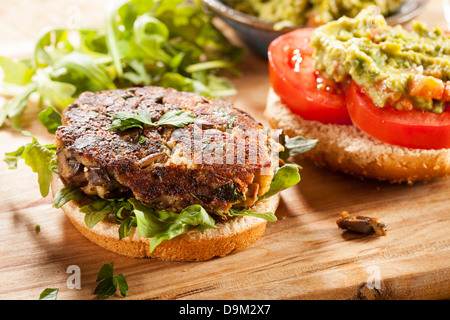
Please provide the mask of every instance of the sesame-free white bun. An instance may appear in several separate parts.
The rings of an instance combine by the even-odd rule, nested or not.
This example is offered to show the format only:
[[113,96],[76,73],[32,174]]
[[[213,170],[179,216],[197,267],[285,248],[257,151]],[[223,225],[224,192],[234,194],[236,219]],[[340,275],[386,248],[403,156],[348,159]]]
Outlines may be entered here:
[[[227,255],[243,249],[257,241],[265,231],[267,221],[263,219],[249,216],[237,217],[221,222],[217,222],[218,229],[206,229],[200,232],[194,231],[182,234],[170,240],[165,240],[154,249],[152,253],[149,252],[151,239],[140,236],[136,228],[131,228],[130,236],[119,240],[119,223],[101,221],[90,229],[84,224],[84,213],[79,212],[80,206],[74,201],[70,201],[61,207],[76,229],[92,242],[106,249],[125,256],[136,258],[156,258],[168,261],[199,261]],[[249,209],[253,211],[266,212],[275,212],[278,206],[280,198],[278,194],[260,202]],[[53,175],[51,187],[53,198],[64,185],[57,175]]]
[[282,129],[289,137],[300,136],[310,139],[319,139],[318,145],[312,150],[302,155],[317,165],[356,176],[395,182],[408,182],[429,180],[450,175],[450,149],[428,150],[407,148],[384,143],[368,135],[353,125],[324,124],[317,121],[304,120],[299,115],[295,114],[283,103],[278,95],[270,88],[268,95],[265,116],[273,128]]

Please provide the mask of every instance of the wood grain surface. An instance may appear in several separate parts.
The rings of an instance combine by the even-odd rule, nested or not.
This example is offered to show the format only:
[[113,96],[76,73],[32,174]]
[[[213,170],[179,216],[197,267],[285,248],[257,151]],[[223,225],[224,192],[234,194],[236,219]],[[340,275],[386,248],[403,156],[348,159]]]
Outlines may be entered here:
[[[58,299],[95,299],[94,291],[98,271],[104,263],[114,262],[114,274],[124,273],[129,285],[128,297],[124,298],[117,294],[113,299],[400,299],[450,299],[450,178],[408,185],[356,179],[342,174],[320,169],[302,160],[302,180],[297,186],[283,192],[280,206],[277,212],[278,222],[269,223],[263,237],[250,247],[233,255],[204,262],[166,262],[148,259],[130,259],[107,251],[93,244],[76,231],[62,211],[53,208],[50,196],[42,198],[39,192],[36,174],[21,162],[17,170],[8,170],[4,162],[0,163],[0,192],[2,203],[0,210],[0,275],[5,289],[0,291],[0,299],[36,299],[46,287],[59,288]],[[244,77],[233,80],[240,91],[231,101],[265,124],[263,113],[267,91],[269,87],[266,62],[248,52],[242,66]],[[0,39],[0,53],[9,55],[24,54],[36,36],[38,30],[27,17],[33,17],[23,5],[26,1],[10,1],[0,13],[0,30],[10,30],[10,36]],[[74,3],[83,20],[101,23],[106,1],[59,1],[66,4],[55,6],[53,1],[32,1],[41,4],[34,9],[41,12],[39,25],[64,23],[68,19],[67,5]],[[388,236],[378,238],[357,235],[337,229],[336,220],[343,210],[355,214],[377,217],[388,225]],[[1,128],[0,133],[0,156],[30,140],[9,128]],[[430,1],[419,20],[445,27],[441,1]],[[52,142],[53,138],[35,121],[35,110],[27,113],[25,129],[33,133],[43,142]],[[68,284],[70,266],[79,266],[81,273],[81,289],[69,289]],[[9,17],[8,12],[21,12],[23,18],[20,23]]]

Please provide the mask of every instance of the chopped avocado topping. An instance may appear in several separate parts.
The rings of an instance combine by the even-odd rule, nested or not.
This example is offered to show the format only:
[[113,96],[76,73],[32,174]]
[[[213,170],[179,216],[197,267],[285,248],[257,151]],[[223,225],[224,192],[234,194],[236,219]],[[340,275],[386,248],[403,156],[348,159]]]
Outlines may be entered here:
[[376,6],[371,6],[353,18],[344,17],[317,28],[313,33],[311,43],[316,50],[316,68],[330,78],[338,82],[345,82],[351,79],[360,86],[378,107],[391,106],[398,110],[406,110],[417,109],[441,114],[445,109],[445,102],[450,100],[450,39],[439,27],[429,31],[422,23],[414,22],[412,31],[408,31],[399,26],[392,27],[388,25]]

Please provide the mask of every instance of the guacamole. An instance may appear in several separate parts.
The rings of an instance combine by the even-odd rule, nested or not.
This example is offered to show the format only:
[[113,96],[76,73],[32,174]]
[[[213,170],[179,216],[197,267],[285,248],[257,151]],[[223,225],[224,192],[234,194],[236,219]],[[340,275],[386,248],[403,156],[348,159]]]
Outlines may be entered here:
[[237,10],[257,17],[264,21],[280,23],[284,25],[301,25],[318,26],[339,18],[343,16],[354,17],[362,10],[372,5],[377,5],[380,9],[382,14],[386,16],[396,12],[404,0],[392,0],[388,1],[384,0],[309,0],[224,0],[225,3]]
[[448,94],[450,87],[447,83],[450,78],[450,38],[438,28],[429,31],[422,23],[414,22],[412,31],[407,31],[400,26],[390,27],[376,7],[372,6],[364,10],[354,18],[345,17],[317,28],[312,35],[311,44],[315,48],[316,68],[330,78],[338,82],[343,82],[352,79],[360,86],[378,107],[392,106],[400,110],[416,109],[438,113],[442,113],[445,109],[445,102],[450,100]]

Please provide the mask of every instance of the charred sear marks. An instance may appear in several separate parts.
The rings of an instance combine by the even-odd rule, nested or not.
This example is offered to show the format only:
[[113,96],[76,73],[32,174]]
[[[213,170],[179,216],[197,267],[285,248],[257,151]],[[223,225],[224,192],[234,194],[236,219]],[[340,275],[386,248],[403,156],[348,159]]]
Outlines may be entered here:
[[[84,92],[63,114],[63,124],[56,133],[60,176],[66,184],[80,186],[86,194],[95,194],[103,198],[130,196],[158,208],[178,211],[191,204],[201,204],[210,212],[225,213],[234,203],[249,206],[257,199],[257,195],[267,191],[271,176],[279,160],[273,157],[282,147],[270,138],[262,126],[251,117],[226,102],[188,93],[156,87],[144,87],[125,90],[113,90],[94,93]],[[156,123],[166,113],[173,110],[183,110],[195,116],[194,122],[180,128],[167,125],[152,127],[132,128],[125,130],[110,130],[114,114],[118,112],[137,112],[142,109],[150,114],[152,122]]]

